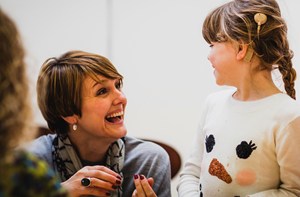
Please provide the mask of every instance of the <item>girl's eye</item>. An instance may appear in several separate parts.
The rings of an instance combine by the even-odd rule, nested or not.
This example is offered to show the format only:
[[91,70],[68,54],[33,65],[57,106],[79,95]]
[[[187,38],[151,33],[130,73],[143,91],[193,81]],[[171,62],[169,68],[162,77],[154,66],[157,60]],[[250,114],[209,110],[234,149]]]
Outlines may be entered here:
[[121,81],[118,81],[115,86],[118,90],[121,90],[123,85]]
[[107,89],[106,88],[103,88],[99,89],[96,93],[97,97],[99,95],[103,95],[103,94],[107,93]]
[[213,46],[213,44],[210,44],[209,47],[212,48]]

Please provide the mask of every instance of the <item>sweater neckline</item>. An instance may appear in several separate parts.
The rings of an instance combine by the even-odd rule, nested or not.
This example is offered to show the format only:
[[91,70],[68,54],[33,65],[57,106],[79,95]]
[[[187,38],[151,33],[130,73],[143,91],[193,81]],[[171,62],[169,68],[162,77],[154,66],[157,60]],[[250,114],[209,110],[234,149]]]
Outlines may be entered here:
[[243,101],[233,98],[233,94],[235,93],[235,89],[233,92],[232,90],[228,100],[231,109],[236,110],[240,112],[252,112],[272,107],[274,105],[278,105],[278,101],[279,103],[284,95],[285,97],[285,94],[283,93],[277,93],[260,99],[251,101]]

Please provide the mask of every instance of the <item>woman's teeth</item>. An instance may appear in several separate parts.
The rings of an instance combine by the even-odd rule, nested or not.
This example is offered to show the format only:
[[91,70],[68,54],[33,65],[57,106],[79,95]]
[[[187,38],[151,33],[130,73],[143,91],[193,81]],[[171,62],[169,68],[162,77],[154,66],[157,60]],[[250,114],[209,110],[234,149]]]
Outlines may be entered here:
[[105,118],[111,118],[119,116],[122,116],[123,115],[123,111],[119,112],[118,112],[110,115]]

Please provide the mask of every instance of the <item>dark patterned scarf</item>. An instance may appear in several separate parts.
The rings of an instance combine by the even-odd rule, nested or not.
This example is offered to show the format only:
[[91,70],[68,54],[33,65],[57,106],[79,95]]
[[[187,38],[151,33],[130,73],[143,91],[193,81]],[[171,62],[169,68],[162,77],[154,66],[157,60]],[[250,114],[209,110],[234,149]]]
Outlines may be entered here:
[[[62,181],[65,181],[75,174],[79,170],[83,167],[82,163],[72,145],[67,135],[57,135],[53,141],[53,146],[54,148],[52,153],[53,155],[54,168],[58,173]],[[122,176],[121,170],[122,170],[124,162],[125,150],[125,144],[121,138],[110,145],[108,152],[107,151],[105,166],[111,169]],[[122,187],[120,186],[115,192],[111,193],[112,197],[122,197]]]

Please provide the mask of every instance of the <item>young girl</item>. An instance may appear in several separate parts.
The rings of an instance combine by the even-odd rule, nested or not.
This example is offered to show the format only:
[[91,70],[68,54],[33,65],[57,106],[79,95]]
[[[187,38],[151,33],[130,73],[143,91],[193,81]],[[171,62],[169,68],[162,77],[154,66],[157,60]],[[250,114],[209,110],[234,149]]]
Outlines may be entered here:
[[[293,54],[289,47],[287,39],[287,26],[281,15],[280,9],[275,0],[234,0],[215,9],[206,18],[203,25],[203,36],[210,45],[211,51],[208,57],[214,70],[216,84],[236,87],[235,88],[212,94],[207,99],[200,121],[199,131],[190,156],[186,162],[183,170],[180,175],[180,180],[177,189],[180,196],[218,197],[223,196],[229,197],[240,196],[300,196],[300,159],[299,155],[300,145],[300,104],[295,102],[295,94],[294,83],[296,74],[291,61]],[[274,84],[271,73],[273,69],[278,69],[282,75],[285,89],[285,94]]]

